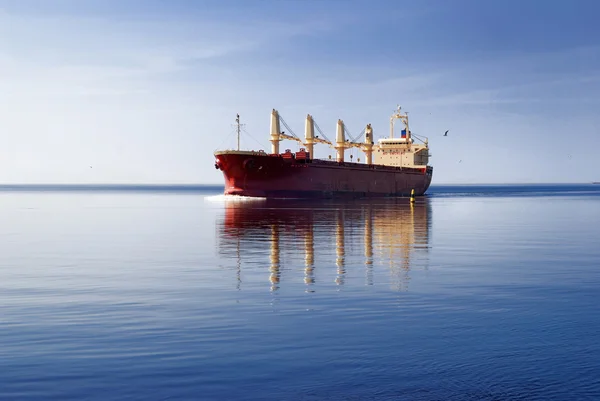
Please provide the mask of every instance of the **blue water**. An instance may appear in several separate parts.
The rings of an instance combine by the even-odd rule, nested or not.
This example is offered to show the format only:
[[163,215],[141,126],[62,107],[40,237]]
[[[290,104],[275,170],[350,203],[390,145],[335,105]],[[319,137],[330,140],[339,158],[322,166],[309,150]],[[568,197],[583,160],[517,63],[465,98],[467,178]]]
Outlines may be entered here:
[[600,391],[600,185],[507,186],[435,186],[412,206],[407,199],[366,201],[240,201],[220,196],[218,187],[186,186],[165,187],[107,186],[0,186],[0,400],[598,400]]

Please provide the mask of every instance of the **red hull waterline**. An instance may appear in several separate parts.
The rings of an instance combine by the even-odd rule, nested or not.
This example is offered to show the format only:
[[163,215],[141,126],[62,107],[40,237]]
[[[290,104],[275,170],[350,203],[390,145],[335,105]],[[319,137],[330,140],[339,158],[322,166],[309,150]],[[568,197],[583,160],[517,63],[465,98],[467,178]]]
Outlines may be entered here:
[[432,179],[433,168],[429,166],[421,168],[397,167],[378,165],[367,165],[362,163],[340,162],[315,159],[298,160],[285,154],[267,154],[263,152],[237,151],[224,151],[215,153],[216,162],[215,167],[223,172],[225,183],[224,194],[254,197],[277,198],[351,198],[374,197],[409,197],[413,189],[415,197],[423,195],[429,187]]

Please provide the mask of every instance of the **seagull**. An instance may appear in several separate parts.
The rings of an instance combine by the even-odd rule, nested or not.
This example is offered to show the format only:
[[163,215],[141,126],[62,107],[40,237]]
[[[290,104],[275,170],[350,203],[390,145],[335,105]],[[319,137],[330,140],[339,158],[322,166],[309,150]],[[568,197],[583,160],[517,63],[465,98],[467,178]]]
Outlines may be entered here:
[[450,130],[446,130],[443,136],[447,136],[447,135],[449,131]]
[[462,160],[463,159],[459,160],[459,163],[463,162],[462,161]]

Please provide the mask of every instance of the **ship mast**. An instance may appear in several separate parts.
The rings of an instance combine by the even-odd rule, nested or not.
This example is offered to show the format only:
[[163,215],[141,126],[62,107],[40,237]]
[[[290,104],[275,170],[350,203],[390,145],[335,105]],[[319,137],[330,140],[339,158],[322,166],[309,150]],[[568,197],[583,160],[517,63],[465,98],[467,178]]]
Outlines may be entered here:
[[239,152],[240,148],[240,118],[239,114],[237,114],[236,121],[237,140],[237,149]]
[[396,119],[399,119],[405,124],[407,142],[411,142],[410,137],[411,139],[411,135],[408,124],[408,111],[401,115],[401,107],[398,105],[397,109],[390,119],[390,138],[394,138],[394,124]]
[[[390,119],[390,138],[393,138],[394,130],[394,121],[396,114],[396,113],[392,115]],[[398,106],[398,111],[400,108],[400,106]]]

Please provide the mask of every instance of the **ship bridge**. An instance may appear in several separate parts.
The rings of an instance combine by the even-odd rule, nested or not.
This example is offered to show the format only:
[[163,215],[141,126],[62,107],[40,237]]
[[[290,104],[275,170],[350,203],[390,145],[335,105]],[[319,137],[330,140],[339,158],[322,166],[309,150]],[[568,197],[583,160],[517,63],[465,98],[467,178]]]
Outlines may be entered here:
[[383,138],[378,140],[378,144],[381,146],[400,145],[404,145],[415,142],[411,139],[410,141],[405,138]]
[[[401,113],[401,109],[399,106],[397,110],[390,118],[390,137],[379,139],[377,144],[374,148],[374,164],[401,167],[413,167],[422,168],[427,166],[429,161],[429,155],[428,140],[426,139],[420,143],[415,143],[413,137],[418,137],[412,133],[409,127],[408,113]],[[404,128],[401,130],[400,137],[394,137],[394,125],[396,120],[400,120],[404,124]]]

